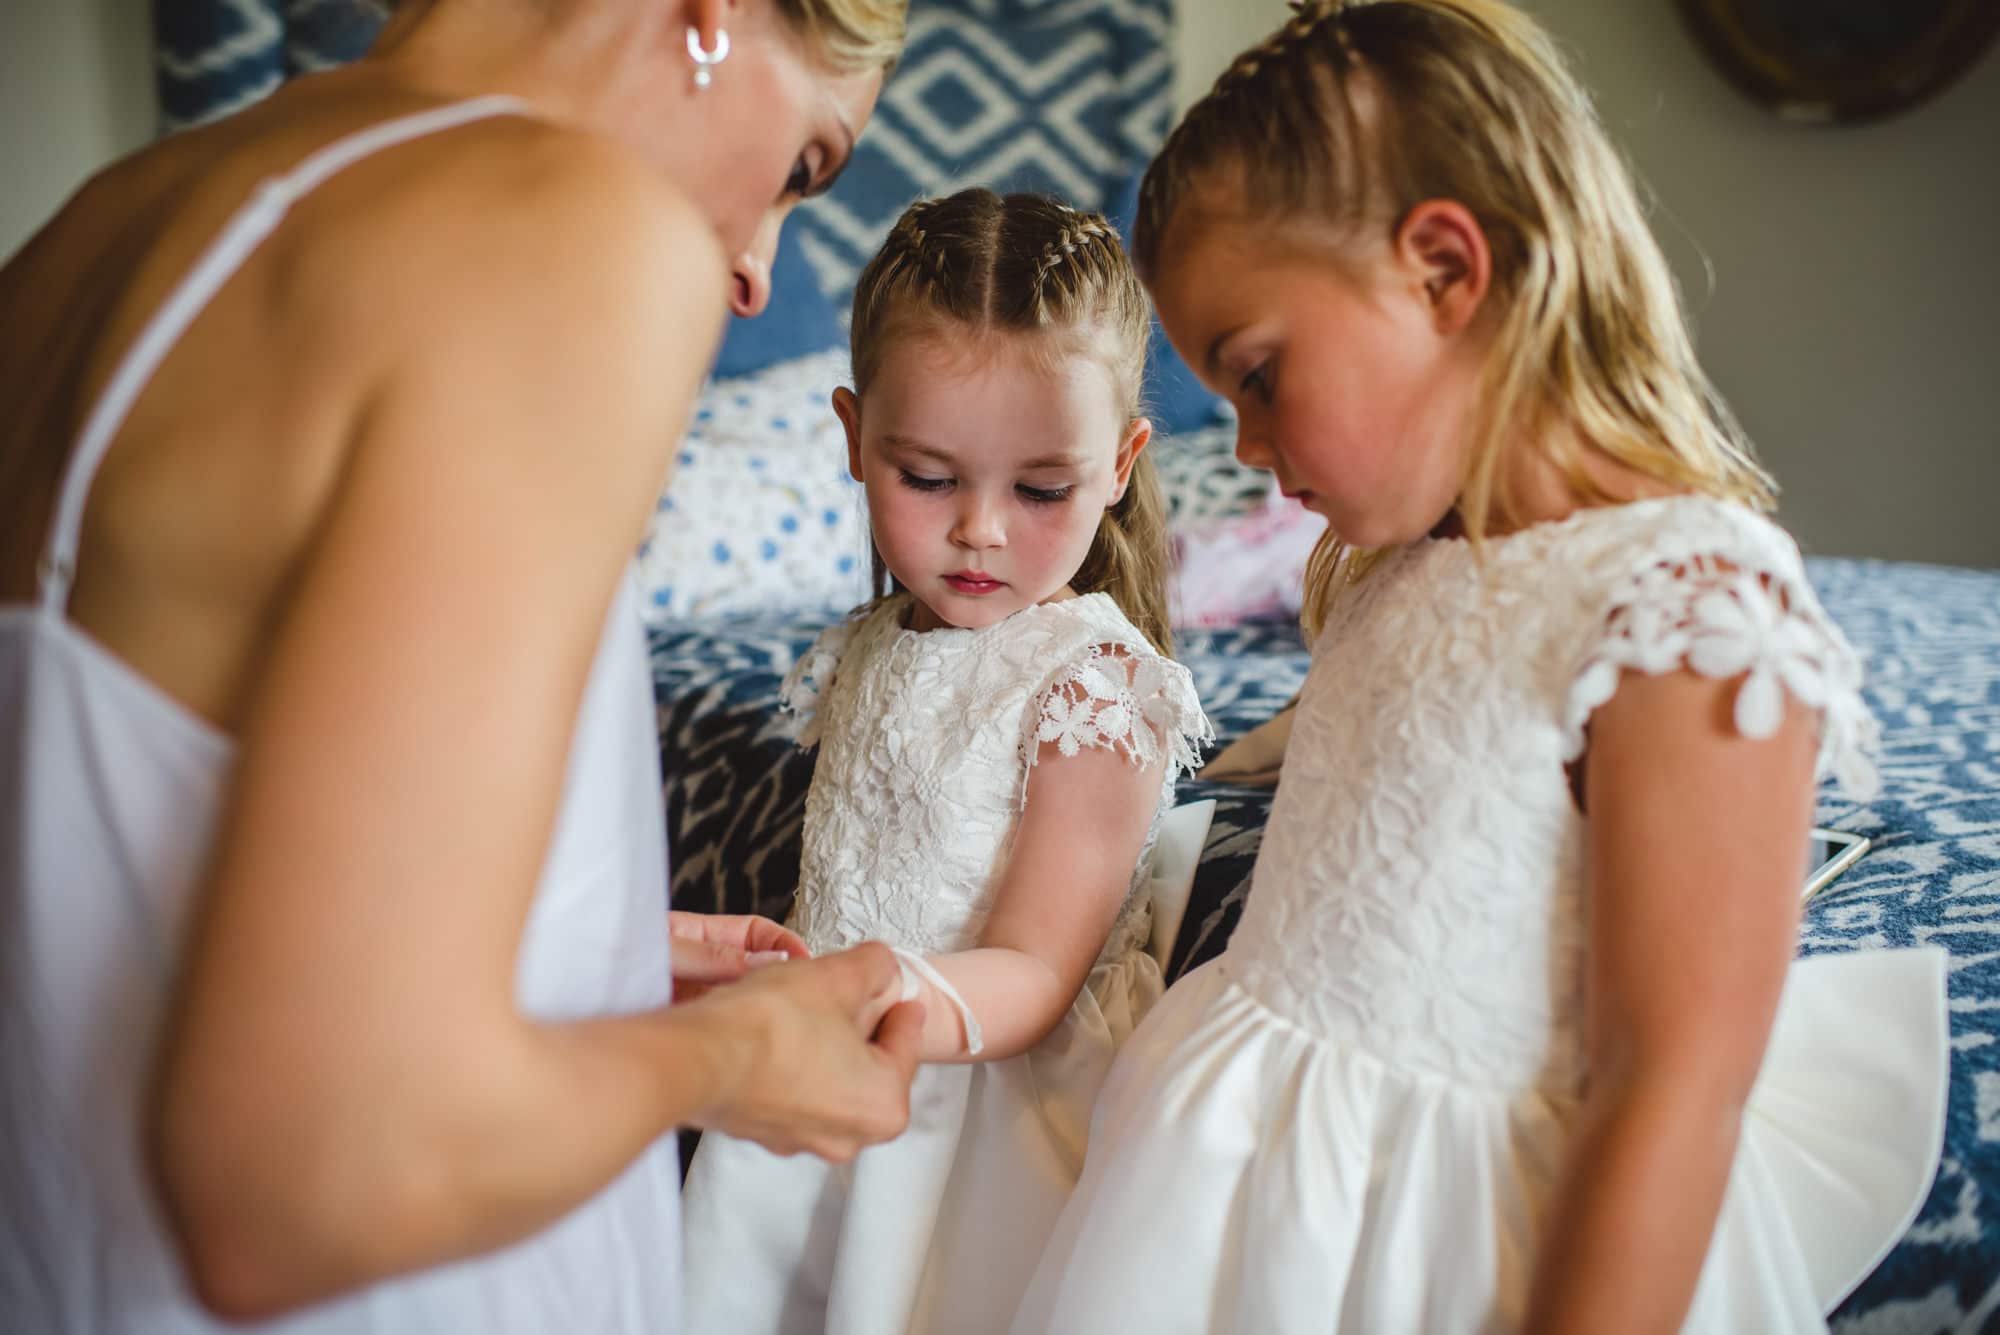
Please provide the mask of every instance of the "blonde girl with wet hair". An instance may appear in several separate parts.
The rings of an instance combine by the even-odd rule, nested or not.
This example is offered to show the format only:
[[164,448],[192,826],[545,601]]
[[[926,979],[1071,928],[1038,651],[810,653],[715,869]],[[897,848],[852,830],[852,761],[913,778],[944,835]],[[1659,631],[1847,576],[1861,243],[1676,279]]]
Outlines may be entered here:
[[208,1332],[306,1311],[283,1329],[338,1335],[409,1331],[670,1335],[679,1328],[677,1127],[692,1125],[840,1158],[900,1131],[923,1023],[919,1007],[884,1005],[900,971],[883,946],[749,971],[805,947],[775,922],[670,912],[656,727],[632,559],[728,311],[762,307],[779,226],[846,163],[904,38],[904,0],[427,0],[399,5],[369,55],[106,167],[0,269],[0,914],[0,1326],[34,1332]]
[[911,206],[858,280],[851,333],[854,386],[835,392],[854,476],[865,488],[881,595],[819,638],[790,674],[785,697],[818,755],[806,810],[798,904],[789,924],[816,953],[878,939],[895,948],[906,972],[900,996],[922,1001],[927,1018],[908,1131],[840,1169],[711,1134],[696,1151],[686,1191],[690,1327],[739,1335],[838,1330],[881,1334],[1003,1330],[1082,1160],[1089,1110],[1113,1052],[1163,987],[1147,945],[1149,909],[1142,866],[1176,782],[1209,732],[1186,670],[1168,656],[1162,499],[1145,452],[1151,431],[1138,406],[1149,306],[1119,238],[1105,220],[1038,196],[972,191]]
[[1200,374],[1239,409],[1238,453],[1330,521],[1311,579],[1312,660],[1244,914],[1224,956],[1177,983],[1118,1057],[1093,1123],[1087,1164],[1018,1316],[1015,1332],[1811,1331],[1886,1252],[1920,1207],[1936,1164],[1947,1066],[1940,952],[1886,951],[1792,963],[1816,777],[1831,772],[1857,797],[1873,783],[1857,658],[1814,598],[1795,545],[1764,516],[1773,489],[1701,372],[1667,271],[1628,175],[1552,43],[1527,17],[1495,0],[1312,3],[1233,65],[1171,135],[1143,184],[1134,249],[1169,336]]

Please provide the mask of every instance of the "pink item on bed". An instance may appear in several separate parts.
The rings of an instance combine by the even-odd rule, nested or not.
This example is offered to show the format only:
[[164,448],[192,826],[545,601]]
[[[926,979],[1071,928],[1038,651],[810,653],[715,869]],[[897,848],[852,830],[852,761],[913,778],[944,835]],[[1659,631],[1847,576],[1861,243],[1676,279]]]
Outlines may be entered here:
[[1226,625],[1252,619],[1273,619],[1296,615],[1301,607],[1304,572],[1310,553],[1325,529],[1325,520],[1272,489],[1260,507],[1249,513],[1182,527],[1172,537],[1174,565],[1168,585],[1173,624],[1182,628]]

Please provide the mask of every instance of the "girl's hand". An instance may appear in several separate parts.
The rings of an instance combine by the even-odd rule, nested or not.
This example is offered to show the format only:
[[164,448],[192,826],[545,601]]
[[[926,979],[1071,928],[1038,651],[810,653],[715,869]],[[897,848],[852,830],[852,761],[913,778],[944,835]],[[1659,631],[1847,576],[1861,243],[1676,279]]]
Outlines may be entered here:
[[672,910],[669,915],[675,998],[678,1002],[694,1000],[715,986],[737,980],[756,967],[789,959],[810,959],[810,951],[802,939],[771,919],[753,915],[714,915]]

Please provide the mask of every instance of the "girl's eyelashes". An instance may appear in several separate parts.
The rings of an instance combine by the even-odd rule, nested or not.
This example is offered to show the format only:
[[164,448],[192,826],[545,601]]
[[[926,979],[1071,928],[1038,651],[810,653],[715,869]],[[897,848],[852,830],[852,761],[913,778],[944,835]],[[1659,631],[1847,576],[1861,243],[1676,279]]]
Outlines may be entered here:
[[[1056,487],[1037,487],[1017,483],[1015,491],[1024,501],[1036,505],[1049,505],[1062,503],[1070,499],[1075,489],[1074,483]],[[926,476],[899,468],[898,473],[901,484],[915,491],[931,494],[942,493],[954,485],[955,479]]]
[[1240,392],[1253,394],[1265,403],[1270,403],[1273,390],[1272,378],[1270,370],[1271,362],[1267,360],[1258,365],[1241,379],[1239,386]]

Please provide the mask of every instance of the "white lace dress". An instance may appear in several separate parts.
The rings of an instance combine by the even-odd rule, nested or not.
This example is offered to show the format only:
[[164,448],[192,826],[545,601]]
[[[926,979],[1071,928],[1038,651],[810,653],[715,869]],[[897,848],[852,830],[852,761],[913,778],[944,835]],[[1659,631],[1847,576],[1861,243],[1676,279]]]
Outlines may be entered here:
[[[1426,541],[1392,555],[1355,588],[1318,640],[1245,912],[1224,956],[1176,984],[1122,1051],[1101,1095],[1085,1169],[1013,1327],[1018,1334],[1124,1332],[1469,1332],[1519,1329],[1542,1227],[1584,1088],[1582,826],[1564,777],[1593,711],[1616,692],[1622,671],[1748,675],[1736,696],[1736,726],[1753,737],[1776,727],[1785,691],[1824,711],[1822,762],[1860,796],[1872,778],[1856,657],[1810,593],[1796,549],[1780,530],[1740,508],[1692,497],[1590,510],[1489,543],[1484,566],[1463,541]],[[1948,1061],[1942,951],[1882,951],[1804,961],[1793,966],[1686,1329],[1764,1335],[1812,1329],[1890,1248],[1922,1204],[1939,1152]]]
[[[1030,770],[1045,742],[1067,756],[1084,747],[1112,747],[1138,763],[1166,762],[1159,809],[1167,807],[1177,775],[1193,766],[1209,729],[1185,668],[1158,655],[1106,594],[1028,608],[987,629],[905,630],[908,597],[896,597],[822,634],[786,682],[787,703],[806,718],[800,744],[820,746],[804,822],[800,891],[791,923],[817,954],[879,939],[925,956],[977,946],[1018,823]],[[907,1132],[841,1168],[804,1156],[785,1159],[724,1135],[705,1135],[690,1167],[684,1198],[687,1328],[694,1335],[830,1332],[878,1335],[1003,1331],[1083,1160],[1090,1110],[1114,1051],[1163,989],[1160,973],[1146,946],[1149,913],[1142,859],[1108,941],[1071,1011],[1036,1049],[1001,1061],[920,1067]]]

